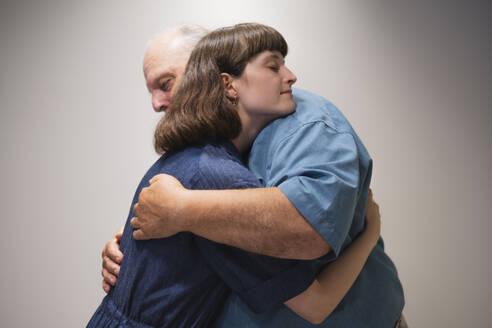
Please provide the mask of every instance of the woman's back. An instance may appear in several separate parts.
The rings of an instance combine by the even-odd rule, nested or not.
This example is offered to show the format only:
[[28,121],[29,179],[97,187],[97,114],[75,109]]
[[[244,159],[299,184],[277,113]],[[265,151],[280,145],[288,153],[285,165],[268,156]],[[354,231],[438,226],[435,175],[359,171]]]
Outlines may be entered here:
[[[220,189],[258,187],[259,183],[255,176],[242,165],[237,151],[230,142],[216,144],[212,143],[186,149],[160,158],[146,173],[136,191],[121,242],[121,249],[125,255],[122,264],[117,284],[106,297],[89,323],[88,327],[111,327],[123,323],[123,327],[196,327],[209,326],[214,319],[232,288],[242,297],[250,298],[249,303],[261,310],[266,306],[273,306],[283,302],[308,286],[314,277],[310,267],[295,261],[273,259],[212,242],[187,232],[183,232],[168,238],[143,241],[135,241],[132,236],[133,230],[129,223],[133,215],[133,206],[138,200],[138,195],[152,177],[160,173],[172,174],[188,189]],[[286,293],[279,298],[272,294],[272,290],[281,286]],[[261,285],[268,280],[268,287]]]

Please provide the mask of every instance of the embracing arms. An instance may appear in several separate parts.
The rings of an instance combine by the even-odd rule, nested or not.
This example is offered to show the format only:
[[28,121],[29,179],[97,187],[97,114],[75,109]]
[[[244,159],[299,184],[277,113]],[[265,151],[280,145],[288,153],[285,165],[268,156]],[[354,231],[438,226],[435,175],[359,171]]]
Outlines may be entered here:
[[188,190],[182,187],[179,181],[168,175],[158,175],[153,178],[149,187],[142,190],[139,200],[134,209],[137,217],[131,220],[135,239],[146,239],[167,237],[182,231],[188,231],[210,240],[239,248],[251,252],[274,257],[294,259],[314,259],[326,254],[330,249],[328,244],[304,218],[278,188],[261,188],[238,190]]
[[[314,259],[322,256],[330,251],[330,246],[304,218],[278,188],[261,188],[238,190],[219,190],[215,191],[199,190],[187,191],[175,177],[167,175],[158,175],[151,180],[151,185],[143,189],[135,208],[138,218],[132,219],[132,225],[139,228],[133,233],[136,239],[162,238],[170,236],[181,231],[189,231],[204,238],[252,252],[274,257],[294,259]],[[116,282],[123,255],[118,248],[123,230],[122,226],[111,240],[107,242],[102,252],[103,267],[102,271],[103,281],[103,288],[107,293]]]
[[[312,323],[319,323],[329,316],[346,294],[355,281],[374,246],[377,242],[380,232],[380,220],[379,207],[375,202],[370,191],[366,211],[366,225],[365,229],[341,254],[338,259],[325,267],[308,289],[287,301],[285,305],[300,316]],[[110,242],[108,242],[103,252],[103,287],[107,293],[111,286],[115,284],[120,262],[123,255],[119,250],[118,242],[121,237],[121,229]]]

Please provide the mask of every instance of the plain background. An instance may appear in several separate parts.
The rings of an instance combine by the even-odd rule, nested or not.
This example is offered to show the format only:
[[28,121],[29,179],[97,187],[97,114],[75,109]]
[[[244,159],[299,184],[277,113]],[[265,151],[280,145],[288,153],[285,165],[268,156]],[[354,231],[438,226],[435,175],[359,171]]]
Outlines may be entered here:
[[251,20],[276,27],[291,45],[286,64],[298,75],[297,86],[321,94],[335,103],[349,118],[374,159],[373,189],[383,213],[383,232],[388,252],[398,267],[407,300],[405,312],[411,327],[491,327],[491,294],[492,174],[491,90],[492,78],[491,5],[486,1],[150,1],[2,1],[0,6],[0,100],[1,176],[0,327],[83,327],[102,299],[100,253],[105,243],[125,221],[133,193],[142,175],[157,157],[152,148],[152,131],[160,115],[153,113],[140,66],[146,43],[154,34],[179,23],[197,23],[212,28]]

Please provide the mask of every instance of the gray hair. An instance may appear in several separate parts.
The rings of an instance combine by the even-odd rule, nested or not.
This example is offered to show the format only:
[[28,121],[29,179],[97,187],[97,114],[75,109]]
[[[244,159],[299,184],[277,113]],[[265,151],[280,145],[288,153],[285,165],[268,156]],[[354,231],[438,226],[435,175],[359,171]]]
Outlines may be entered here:
[[180,33],[183,38],[183,42],[187,45],[186,46],[190,47],[190,50],[193,49],[200,39],[211,31],[199,25],[189,24],[184,24],[175,28],[176,32]]
[[179,37],[180,40],[187,49],[191,52],[200,39],[211,31],[199,25],[193,24],[181,24],[183,25],[176,26],[168,29],[156,35],[150,39],[147,43],[147,48],[154,41],[164,35],[170,33],[176,33]]

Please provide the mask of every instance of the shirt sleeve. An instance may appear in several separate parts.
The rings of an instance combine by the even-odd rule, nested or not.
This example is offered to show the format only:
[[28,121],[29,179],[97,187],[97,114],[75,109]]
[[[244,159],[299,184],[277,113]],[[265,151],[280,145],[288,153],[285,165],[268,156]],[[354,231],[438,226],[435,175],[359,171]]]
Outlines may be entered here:
[[359,183],[359,162],[357,146],[353,137],[350,133],[341,133],[334,130],[321,120],[304,125],[280,142],[274,153],[268,185],[277,185],[295,207],[328,243],[336,256],[340,253],[343,243],[347,236],[352,222],[357,203]]
[[309,287],[316,278],[317,269],[313,261],[290,260],[280,259],[247,252],[237,248],[213,242],[197,236],[195,240],[198,247],[212,270],[216,272],[229,288],[241,298],[253,312],[258,313],[269,311],[282,304],[286,301],[301,293]]
[[[317,269],[313,261],[288,260],[275,258],[248,252],[237,248],[213,242],[195,235],[196,245],[213,271],[224,281],[226,285],[244,301],[253,312],[258,313],[269,311],[302,292],[310,286],[316,277]],[[243,166],[226,164],[212,169],[207,169],[207,172],[197,179],[196,189],[225,189],[254,188],[260,186],[258,179]]]

